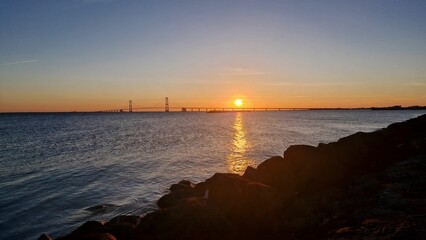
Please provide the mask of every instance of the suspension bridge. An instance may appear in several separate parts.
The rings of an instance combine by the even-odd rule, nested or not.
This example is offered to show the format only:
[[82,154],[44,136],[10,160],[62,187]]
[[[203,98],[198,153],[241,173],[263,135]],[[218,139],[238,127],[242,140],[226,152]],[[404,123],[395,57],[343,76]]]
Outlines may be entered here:
[[161,106],[152,106],[146,107],[138,106],[134,106],[132,100],[129,100],[128,106],[121,108],[112,109],[99,111],[97,112],[112,113],[121,113],[128,112],[126,113],[137,112],[209,112],[213,113],[220,112],[243,112],[266,111],[277,111],[300,110],[312,110],[312,108],[300,108],[278,107],[264,107],[260,108],[252,107],[232,107],[234,108],[226,107],[194,107],[170,106],[168,97],[165,97],[164,104]]

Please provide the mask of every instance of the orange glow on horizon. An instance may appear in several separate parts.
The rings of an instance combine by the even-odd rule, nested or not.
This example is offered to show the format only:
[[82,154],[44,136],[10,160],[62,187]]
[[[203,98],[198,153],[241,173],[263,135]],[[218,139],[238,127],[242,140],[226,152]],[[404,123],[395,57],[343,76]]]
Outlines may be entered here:
[[243,105],[243,100],[241,99],[236,99],[234,102],[235,106],[240,107]]
[[[179,95],[169,97],[169,103],[172,111],[180,111],[182,107],[207,108],[267,108],[333,108],[382,107],[398,105],[406,106],[421,105],[426,105],[426,98],[410,97],[385,97],[381,98],[366,96],[359,97],[343,96],[329,94],[319,97],[314,95],[298,96],[294,96],[289,93],[284,94],[272,93],[269,95],[263,95],[256,92],[234,94],[229,91],[221,93],[216,93],[211,95],[207,93],[203,97],[197,96],[188,97]],[[133,100],[133,108],[146,107],[157,107],[152,111],[162,111],[164,108],[164,97],[151,96],[144,98],[135,95],[129,97],[125,96],[110,94],[100,96],[93,94],[84,94],[78,95],[74,94],[50,95],[43,92],[33,92],[35,93],[25,95],[21,94],[18,95],[8,94],[0,96],[0,112],[61,112],[84,111],[99,111],[113,109],[128,109],[128,100]],[[143,111],[140,109],[135,111]]]

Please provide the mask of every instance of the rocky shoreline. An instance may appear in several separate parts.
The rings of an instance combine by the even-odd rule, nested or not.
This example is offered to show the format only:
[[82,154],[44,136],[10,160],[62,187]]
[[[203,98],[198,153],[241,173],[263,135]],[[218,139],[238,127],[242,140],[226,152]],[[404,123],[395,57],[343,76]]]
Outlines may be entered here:
[[[426,239],[426,167],[426,114],[401,123],[394,123],[384,129],[369,133],[357,133],[328,144],[320,144],[316,147],[304,145],[293,145],[286,150],[283,157],[277,156],[266,160],[256,168],[248,167],[243,176],[233,174],[217,173],[206,181],[196,184],[184,180],[171,186],[170,192],[158,200],[159,209],[144,216],[118,216],[107,222],[88,221],[68,235],[55,239],[60,240],[86,240],[115,239],[119,240],[166,239],[367,239]],[[38,239],[53,239],[43,233]]]

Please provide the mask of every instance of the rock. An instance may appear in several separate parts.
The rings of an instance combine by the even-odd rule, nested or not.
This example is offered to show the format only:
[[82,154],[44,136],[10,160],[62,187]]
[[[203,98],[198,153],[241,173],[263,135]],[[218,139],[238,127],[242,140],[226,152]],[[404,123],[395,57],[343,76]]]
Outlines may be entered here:
[[106,229],[105,228],[102,222],[96,221],[88,221],[83,224],[83,225],[79,227],[70,234],[74,234],[87,233],[98,232],[102,232]]
[[198,198],[187,198],[182,203],[171,208],[163,209],[152,212],[145,216],[138,228],[137,233],[138,239],[218,239],[228,235],[231,229],[231,225],[225,215],[213,207],[208,204],[206,199]]
[[352,232],[357,231],[352,227],[345,227],[338,229],[336,232],[336,234],[345,234],[354,233]]
[[419,117],[411,119],[405,122],[395,123],[388,126],[384,131],[387,138],[393,145],[397,145],[404,142],[423,136],[424,137],[426,133],[426,126],[425,128],[426,116],[424,115]]
[[172,192],[182,190],[191,190],[192,188],[186,185],[178,184],[174,184],[170,186],[169,190]]
[[261,181],[260,176],[256,169],[250,166],[248,166],[245,171],[243,175],[243,177],[254,181]]
[[83,224],[83,225],[79,227],[70,234],[64,237],[59,238],[56,240],[116,240],[116,238],[111,234],[107,232],[107,230],[102,222],[96,221],[88,221]]
[[393,163],[394,157],[393,149],[389,144],[382,131],[376,131],[378,132],[366,133],[359,132],[344,138],[339,139],[336,143],[330,144],[329,155],[333,156],[343,162],[345,166],[352,169],[352,172],[365,174],[365,173],[375,169],[379,169],[383,166],[387,166],[391,163]]
[[168,189],[173,192],[173,191],[177,191],[182,190],[189,191],[194,189],[195,186],[196,185],[191,182],[187,180],[183,180],[179,182],[179,183],[171,185],[172,186]]
[[206,195],[207,188],[207,184],[205,182],[201,182],[197,184],[196,184],[193,190],[194,190],[195,196],[200,197],[204,197],[205,193]]
[[167,208],[172,207],[181,203],[186,199],[190,197],[194,197],[195,195],[195,193],[191,190],[177,190],[163,196],[158,200],[157,205],[161,208]]
[[272,186],[278,189],[288,196],[297,191],[301,194],[310,194],[321,191],[327,188],[346,184],[361,175],[376,169],[381,169],[393,163],[392,152],[387,150],[389,147],[382,132],[366,133],[360,132],[341,139],[337,142],[328,144],[321,144],[317,147],[305,145],[291,145],[284,153],[284,158],[276,157],[270,158],[259,165],[256,172],[251,169],[247,170],[246,176],[250,178]]
[[273,175],[278,173],[284,168],[286,164],[283,158],[279,156],[275,156],[273,157],[268,159],[262,162],[256,169],[262,172],[267,172]]
[[202,193],[198,194],[194,187],[196,186],[188,180],[183,180],[179,182],[179,183],[171,185],[170,189],[171,193],[165,195],[158,200],[157,205],[161,208],[165,208],[172,207],[178,204],[179,204],[187,198],[191,197],[200,196],[201,194]]
[[84,240],[117,240],[112,234],[108,233],[93,233],[89,234],[80,235],[75,239]]
[[140,223],[141,219],[139,216],[123,215],[119,216],[117,216],[112,219],[105,224],[106,227],[108,227],[112,225],[128,224],[136,226]]
[[313,158],[317,158],[317,148],[313,146],[307,145],[291,145],[284,153],[284,159],[288,160],[291,159],[296,159],[299,161],[305,161]]
[[261,182],[272,186],[280,190],[285,195],[292,195],[296,192],[304,194],[321,191],[325,188],[336,184],[340,184],[340,180],[344,176],[345,171],[339,162],[331,159],[328,159],[326,155],[313,146],[301,145],[295,145],[289,147],[284,154],[284,158],[278,157],[271,158],[260,164],[257,168],[256,175],[255,175],[252,170],[250,178],[255,179]]
[[108,233],[104,233],[100,232],[99,233],[93,232],[95,233],[87,233],[71,234],[67,236],[56,239],[58,240],[118,240],[112,234]]
[[244,176],[251,180],[263,183],[270,186],[279,187],[277,183],[280,182],[283,177],[282,173],[283,169],[285,169],[287,164],[283,158],[279,156],[275,156],[264,161],[257,167],[255,171],[253,171],[254,169],[250,167],[246,169]]
[[191,188],[195,186],[194,185],[191,181],[187,180],[182,180],[177,184],[184,185],[191,187]]
[[52,238],[48,235],[44,233],[42,234],[41,234],[37,240],[52,240]]
[[141,220],[142,219],[138,216],[119,216],[115,217],[105,224],[106,231],[113,234],[118,240],[122,240],[133,239],[134,237],[135,231],[137,228]]
[[211,178],[206,180],[205,186],[209,192],[208,201],[226,214],[227,217],[233,222],[240,226],[253,230],[266,231],[275,228],[274,221],[281,209],[282,201],[280,194],[273,188],[267,185],[257,182],[248,179],[235,174],[221,174],[217,173]]
[[380,224],[382,221],[379,219],[375,218],[371,218],[369,219],[365,219],[362,221],[362,225],[364,226],[368,226]]

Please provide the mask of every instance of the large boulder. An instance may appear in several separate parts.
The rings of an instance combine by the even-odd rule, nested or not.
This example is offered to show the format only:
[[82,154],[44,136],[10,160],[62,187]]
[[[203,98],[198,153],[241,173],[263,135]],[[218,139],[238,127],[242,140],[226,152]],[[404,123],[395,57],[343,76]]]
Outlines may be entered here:
[[123,240],[134,239],[134,234],[140,222],[141,222],[141,218],[138,216],[126,216],[122,215],[124,216],[119,216],[115,217],[105,224],[106,231],[112,234],[119,240]]
[[94,232],[90,233],[87,233],[71,234],[64,237],[59,238],[56,240],[118,240],[113,235],[109,233],[99,232]]
[[284,158],[280,157],[274,157],[267,160],[260,164],[256,170],[252,169],[247,169],[244,175],[249,178],[272,186],[280,190],[286,197],[295,193],[307,193],[316,192],[335,184],[339,184],[338,180],[344,177],[345,170],[337,160],[328,158],[328,156],[315,147],[306,145],[292,145],[284,152]]
[[392,149],[381,131],[372,133],[357,133],[341,139],[337,142],[328,144],[321,144],[317,147],[305,145],[291,145],[284,153],[284,157],[274,157],[266,160],[258,166],[256,170],[250,168],[246,170],[244,176],[249,178],[272,186],[280,190],[286,195],[290,195],[294,193],[311,193],[321,191],[327,188],[347,183],[357,176],[368,172],[374,169],[378,169],[388,165],[393,162]]
[[44,233],[42,234],[41,234],[37,240],[52,240],[52,238],[48,235]]
[[101,232],[105,231],[105,227],[103,223],[104,222],[96,221],[87,221],[82,225],[72,232],[72,234],[88,233],[95,232]]
[[265,184],[248,179],[235,174],[229,174],[217,173],[212,177],[205,181],[206,196],[209,202],[225,213],[228,218],[235,224],[248,228],[252,231],[266,231],[271,230],[275,227],[274,223],[282,206],[282,199],[280,193],[272,187]]
[[180,189],[179,190],[175,190],[170,193],[163,196],[158,200],[157,205],[161,208],[167,208],[175,206],[182,203],[184,201],[188,198],[190,197],[194,197],[195,195],[194,191],[192,189],[188,190]]
[[411,119],[407,121],[398,123],[394,123],[390,125],[383,131],[386,136],[387,140],[393,143],[393,145],[397,145],[419,137],[423,138],[426,134],[426,114],[415,118]]
[[169,189],[170,191],[171,192],[163,196],[157,201],[157,205],[161,208],[167,208],[175,206],[182,203],[183,202],[188,198],[200,196],[200,193],[199,193],[194,189],[195,185],[191,182],[187,180],[183,180],[179,182],[179,183],[171,185]]
[[322,145],[321,151],[327,154],[330,158],[335,159],[343,163],[345,167],[350,168],[353,173],[358,174],[363,174],[372,170],[381,168],[388,165],[394,161],[394,151],[395,147],[389,144],[382,131],[377,132],[367,133],[359,132],[349,136],[340,139],[336,142],[325,145]]
[[279,156],[275,156],[264,161],[255,169],[251,167],[247,168],[243,176],[244,177],[251,180],[263,183],[267,185],[273,186],[279,188],[281,187],[277,183],[281,182],[283,177],[284,169],[288,169],[288,163],[283,158]]
[[107,232],[107,229],[102,222],[96,221],[88,221],[81,226],[79,227],[70,234],[66,236],[58,238],[57,240],[117,240],[113,234]]
[[137,239],[218,239],[228,235],[232,229],[229,221],[223,213],[209,204],[206,199],[192,197],[194,198],[187,198],[180,204],[170,208],[157,210],[145,216],[141,222],[137,230]]
[[186,190],[192,190],[194,188],[195,184],[187,180],[181,180],[179,183],[171,185],[172,186],[168,189],[173,192],[173,191]]

